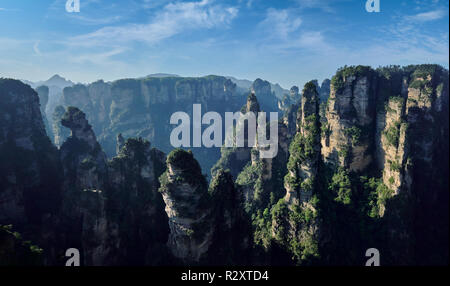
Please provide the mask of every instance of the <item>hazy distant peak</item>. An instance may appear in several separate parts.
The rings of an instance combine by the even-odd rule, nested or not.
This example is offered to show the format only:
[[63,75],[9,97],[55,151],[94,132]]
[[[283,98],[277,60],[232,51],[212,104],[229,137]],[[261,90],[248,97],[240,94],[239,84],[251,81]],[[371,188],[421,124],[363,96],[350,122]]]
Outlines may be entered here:
[[70,86],[74,84],[73,82],[64,78],[57,74],[54,75],[46,81],[43,82],[43,84],[50,86],[56,86],[63,87]]
[[174,77],[181,77],[178,75],[174,74],[158,73],[153,73],[155,74],[150,74],[145,77],[150,78],[157,78]]

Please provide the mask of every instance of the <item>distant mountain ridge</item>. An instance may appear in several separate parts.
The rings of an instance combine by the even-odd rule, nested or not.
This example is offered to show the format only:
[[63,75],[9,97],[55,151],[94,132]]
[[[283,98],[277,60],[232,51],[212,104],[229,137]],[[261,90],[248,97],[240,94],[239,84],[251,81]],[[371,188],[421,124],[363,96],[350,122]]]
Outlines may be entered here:
[[[226,76],[226,78],[231,80],[232,82],[236,84],[239,91],[241,92],[245,92],[250,90],[253,83],[254,82],[246,79],[238,79],[234,77],[230,76]],[[289,90],[286,89],[282,87],[277,83],[270,83],[272,91],[276,94],[275,95],[278,99],[282,99],[284,95],[289,94]]]
[[49,87],[57,87],[61,89],[62,89],[68,86],[73,86],[75,83],[71,81],[64,78],[57,74],[53,75],[53,76],[46,80],[34,82],[26,80],[22,80],[22,82],[29,85],[33,88],[36,88],[44,85]]
[[155,74],[150,74],[145,77],[146,78],[158,78],[175,77],[180,77],[180,76],[175,74],[161,73],[153,73]]

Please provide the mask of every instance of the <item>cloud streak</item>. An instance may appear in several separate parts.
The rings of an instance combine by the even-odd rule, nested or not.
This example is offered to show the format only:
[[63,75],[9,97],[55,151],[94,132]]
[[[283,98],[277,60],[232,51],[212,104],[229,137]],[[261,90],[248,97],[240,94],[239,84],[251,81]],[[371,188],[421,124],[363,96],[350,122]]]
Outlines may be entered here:
[[203,0],[199,2],[180,2],[167,4],[162,10],[158,12],[150,22],[145,24],[129,24],[121,26],[110,26],[102,28],[94,32],[74,37],[70,40],[74,44],[103,45],[113,45],[136,41],[150,44],[154,44],[190,29],[199,29],[204,28],[209,29],[230,24],[232,20],[238,15],[238,9],[234,7],[226,7],[216,4],[209,0]]
[[426,22],[433,21],[441,19],[446,16],[446,11],[442,10],[436,10],[432,11],[420,13],[412,16],[406,16],[406,19],[410,21],[421,22]]
[[270,31],[271,35],[270,36],[274,38],[287,39],[291,33],[297,31],[300,26],[301,26],[302,22],[301,18],[293,15],[290,11],[286,9],[282,10],[278,10],[271,8],[267,10],[266,18],[260,23],[260,27],[266,31]]

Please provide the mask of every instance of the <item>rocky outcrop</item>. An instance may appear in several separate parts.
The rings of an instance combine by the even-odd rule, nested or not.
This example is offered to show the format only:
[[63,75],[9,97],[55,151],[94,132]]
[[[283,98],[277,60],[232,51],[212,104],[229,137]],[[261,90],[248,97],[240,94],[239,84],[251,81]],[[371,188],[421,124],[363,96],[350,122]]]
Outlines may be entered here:
[[[140,125],[163,117],[164,113],[198,101],[209,109],[222,104],[222,111],[233,105],[233,85],[214,76],[201,79],[170,78],[127,80],[110,83],[98,82],[90,86],[77,86],[67,89],[65,102],[77,97],[85,98],[83,105],[91,114],[86,114],[76,107],[59,108],[55,118],[61,125],[55,125],[55,138],[61,146],[58,152],[46,135],[39,95],[28,86],[14,80],[0,79],[0,265],[5,257],[17,265],[34,250],[40,253],[40,262],[49,265],[64,265],[66,248],[78,248],[82,254],[82,265],[130,265],[205,264],[210,265],[253,264],[286,265],[332,264],[361,265],[366,248],[375,247],[382,253],[382,265],[445,264],[448,259],[448,197],[449,102],[448,71],[436,64],[402,67],[393,66],[374,70],[367,67],[344,67],[333,77],[329,100],[320,103],[321,87],[312,81],[305,85],[302,101],[287,108],[285,117],[278,122],[278,155],[270,159],[259,157],[260,146],[224,149],[209,187],[198,163],[191,152],[176,149],[167,157],[142,138],[133,139],[114,131],[134,129],[157,134],[166,126],[160,123],[140,129]],[[113,137],[115,157],[109,162],[97,140],[96,131]],[[265,110],[256,94],[249,94],[247,103],[241,102],[243,112]],[[255,84],[255,91],[267,92],[267,83]],[[103,121],[105,128],[96,130],[88,121],[90,117],[99,126]],[[41,102],[46,103],[44,90]]]
[[289,94],[285,94],[282,99],[278,102],[278,108],[283,111],[285,112],[285,117],[291,108],[291,106],[296,104],[300,102],[301,97],[299,93],[299,89],[297,86],[293,86],[290,90]]
[[38,94],[40,102],[40,107],[41,113],[44,123],[47,135],[53,142],[53,135],[52,128],[51,128],[46,115],[46,109],[49,99],[49,88],[46,86],[40,86],[35,89]]
[[[31,250],[30,240],[37,244],[33,249],[42,253],[39,247],[48,248],[52,245],[55,231],[52,227],[58,215],[61,198],[61,192],[62,174],[57,150],[51,143],[46,134],[44,123],[40,111],[39,98],[37,93],[27,85],[15,80],[7,79],[0,79],[0,225],[12,225],[17,241],[10,235],[6,235],[5,242],[10,249],[0,252],[12,255],[11,260],[13,264],[34,264],[28,250]],[[40,255],[39,262],[43,263],[47,261],[47,255]],[[47,233],[44,230],[46,225],[50,225],[50,229]],[[13,249],[18,252],[9,252]],[[25,254],[21,259],[20,254]]]
[[201,172],[200,166],[191,153],[180,149],[176,149],[169,154],[167,158],[167,170],[160,178],[161,186],[160,191],[162,195],[166,206],[165,208],[169,221],[170,232],[167,245],[173,255],[185,263],[197,263],[204,259],[207,252],[212,242],[213,231],[211,217],[210,199],[206,180]]
[[132,139],[122,142],[118,155],[108,162],[97,141],[94,133],[83,112],[74,107],[69,107],[61,120],[62,124],[71,130],[71,135],[64,143],[61,148],[61,158],[64,168],[64,189],[62,205],[62,211],[67,218],[61,223],[65,226],[72,224],[71,228],[79,230],[78,236],[63,238],[64,245],[78,245],[83,252],[83,265],[115,265],[154,264],[164,260],[165,252],[164,244],[167,239],[167,224],[162,223],[167,219],[164,212],[164,206],[161,196],[157,191],[159,187],[158,178],[164,170],[164,155],[160,152],[150,148],[150,143],[140,139]]
[[251,93],[255,94],[257,98],[262,110],[267,112],[272,111],[277,111],[278,109],[278,100],[274,93],[272,92],[271,85],[269,82],[258,78],[253,83],[251,87]]
[[27,85],[15,80],[7,79],[0,79],[0,224],[12,224],[20,231],[24,231],[23,227],[28,223],[41,224],[45,216],[49,216],[56,211],[58,203],[60,187],[60,170],[57,150],[52,145],[46,134],[44,123],[41,114],[38,94]]
[[317,92],[313,83],[310,82],[305,85],[302,95],[300,128],[290,147],[288,170],[289,172],[286,178],[285,184],[286,192],[285,201],[290,205],[299,205],[304,203],[308,203],[312,196],[316,179],[318,169],[320,152],[319,111],[319,100]]
[[320,103],[323,103],[327,101],[330,95],[330,91],[331,81],[328,79],[324,79],[322,82],[322,83],[319,90],[318,91],[319,95],[319,99]]
[[249,252],[251,244],[251,230],[249,222],[244,211],[244,203],[242,191],[235,187],[231,174],[227,171],[219,170],[213,178],[209,187],[209,193],[211,197],[211,212],[213,232],[212,243],[208,252],[208,259],[210,264],[215,265],[223,265],[229,263],[240,265],[250,262]]
[[64,115],[66,111],[64,107],[59,105],[55,109],[52,118],[52,127],[54,138],[54,144],[59,148],[61,147],[64,142],[70,135],[70,129],[69,129],[65,127],[61,124],[61,120]]
[[87,118],[93,127],[95,133],[100,136],[105,128],[109,127],[111,123],[110,114],[110,109],[112,101],[111,90],[111,85],[100,80],[85,86],[86,85],[79,84],[64,88],[61,102],[64,107],[72,106],[77,107],[85,112]]
[[[231,142],[234,147],[223,146],[221,149],[221,157],[216,163],[211,170],[212,176],[215,176],[218,170],[228,170],[235,179],[244,167],[251,159],[251,147],[248,143],[248,129],[244,129],[244,147],[237,147],[236,141],[234,135],[234,130],[226,130],[226,142]],[[245,114],[248,112],[254,112],[256,119],[260,110],[260,106],[257,98],[253,92],[248,95],[246,104],[241,108],[241,113]],[[244,125],[238,126],[238,128],[245,128],[246,124],[242,124]]]
[[296,264],[308,264],[318,258],[319,226],[317,199],[318,172],[320,156],[320,144],[319,97],[313,81],[306,83],[302,93],[302,99],[300,111],[299,129],[290,145],[289,152],[288,172],[284,178],[285,196],[272,207],[270,232],[273,240],[287,250],[291,255]]
[[123,147],[125,143],[125,139],[123,138],[122,134],[118,134],[116,141],[117,141],[116,150],[116,154],[118,155],[120,151]]
[[[130,138],[125,141],[118,154],[108,165],[109,176],[107,193],[109,202],[106,214],[109,222],[110,237],[116,237],[115,241],[110,238],[107,245],[111,245],[113,241],[117,242],[112,249],[115,254],[115,265],[157,265],[163,263],[169,263],[167,250],[165,246],[168,238],[169,228],[167,215],[164,210],[165,206],[161,195],[158,191],[159,187],[158,179],[165,170],[165,155],[160,151],[150,147],[150,143],[142,138],[136,139]],[[105,262],[111,264],[110,260]]]
[[102,248],[110,241],[108,237],[108,220],[106,216],[106,189],[108,184],[106,155],[102,151],[97,141],[94,133],[83,112],[74,107],[68,107],[61,120],[62,125],[71,130],[71,136],[61,145],[61,158],[64,174],[64,184],[62,198],[62,212],[67,218],[61,223],[65,226],[72,224],[71,229],[78,229],[77,236],[63,238],[63,245],[77,245],[83,252],[83,265],[99,265],[107,259],[101,254],[105,252]]
[[[64,107],[71,106],[77,107],[84,111],[96,134],[102,147],[109,157],[116,155],[116,136],[120,133],[125,137],[141,137],[151,142],[155,147],[167,153],[174,148],[170,143],[170,134],[173,128],[170,122],[170,118],[173,113],[180,111],[186,112],[192,116],[192,107],[194,103],[202,104],[202,112],[214,111],[222,114],[227,111],[236,112],[245,101],[245,97],[237,96],[236,85],[230,80],[224,77],[216,76],[209,76],[198,78],[169,77],[148,77],[140,79],[124,79],[108,83],[102,81],[98,81],[88,85],[77,85],[65,88],[61,103]],[[219,150],[215,148],[194,148],[194,153],[203,167],[208,171],[213,166],[220,156]]]
[[368,167],[373,161],[373,155],[370,151],[373,146],[372,134],[367,131],[372,128],[375,118],[375,110],[373,107],[375,102],[376,80],[374,72],[368,67],[359,66],[342,69],[334,76],[331,85],[331,90],[326,113],[326,124],[323,128],[324,135],[322,139],[322,152],[325,162],[348,169],[352,171],[362,171]]

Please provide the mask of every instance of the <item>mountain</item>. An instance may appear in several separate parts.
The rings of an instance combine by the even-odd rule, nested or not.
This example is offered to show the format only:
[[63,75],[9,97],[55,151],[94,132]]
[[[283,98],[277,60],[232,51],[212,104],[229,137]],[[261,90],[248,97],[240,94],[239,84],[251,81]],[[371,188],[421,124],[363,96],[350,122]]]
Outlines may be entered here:
[[[55,107],[58,105],[62,95],[62,90],[66,87],[73,86],[74,84],[73,82],[62,77],[56,74],[47,80],[43,81],[34,82],[23,80],[21,81],[29,85],[33,88],[37,89],[41,87],[48,88],[48,98],[45,109],[45,116],[47,119],[50,126],[53,124],[52,120]],[[49,136],[52,137],[52,134],[48,133]]]
[[150,74],[145,77],[150,78],[157,78],[174,77],[180,77],[179,75],[173,74],[160,73],[156,73],[154,74]]
[[[239,92],[242,93],[248,92],[251,89],[253,82],[249,80],[243,79],[238,79],[234,77],[230,76],[225,77],[229,79],[234,83],[235,83]],[[289,90],[287,90],[283,88],[277,83],[276,84],[270,83],[271,89],[275,94],[278,99],[282,99],[285,94],[289,94]]]
[[[310,81],[301,89],[302,98],[291,105],[277,122],[258,121],[258,127],[278,126],[278,152],[272,159],[260,155],[268,147],[259,140],[250,146],[223,147],[217,157],[212,156],[219,148],[185,150],[171,147],[167,155],[154,146],[170,136],[166,115],[178,110],[188,110],[193,103],[201,102],[208,111],[240,110],[244,113],[259,111],[277,102],[269,82],[259,79],[252,83],[251,93],[243,95],[236,94],[235,84],[223,77],[126,79],[108,83],[100,81],[87,85],[76,85],[64,88],[63,103],[83,105],[59,107],[53,119],[64,132],[54,133],[60,140],[58,149],[48,138],[39,100],[46,101],[46,88],[35,90],[17,80],[0,79],[0,265],[65,265],[67,248],[77,248],[82,254],[81,265],[285,265],[365,265],[367,248],[376,248],[382,256],[382,265],[444,265],[448,264],[449,82],[449,71],[438,65],[416,65],[407,67],[391,66],[374,69],[366,66],[346,66],[339,69],[330,81],[330,92],[326,101],[322,101],[317,81]],[[216,160],[209,183],[206,174],[204,159]],[[235,125],[233,130],[248,134],[247,126]],[[300,93],[298,88],[292,88],[293,96]],[[154,135],[151,142],[141,137]]]
[[[85,112],[101,145],[108,157],[116,155],[116,137],[120,132],[125,138],[134,137],[142,137],[151,142],[153,146],[167,153],[173,149],[170,140],[170,135],[174,126],[170,124],[170,118],[173,113],[180,111],[186,112],[192,118],[193,104],[202,104],[202,115],[209,111],[214,111],[224,116],[225,112],[238,112],[244,104],[249,91],[244,94],[238,93],[236,86],[230,80],[220,76],[208,76],[197,78],[171,77],[149,77],[141,79],[123,79],[109,83],[99,81],[86,85],[79,84],[64,88],[60,103],[62,107],[58,107],[54,116],[60,118],[64,107],[72,106],[77,107]],[[271,91],[269,82],[255,81],[256,95],[261,98],[262,105],[265,111],[278,111],[277,100]],[[221,156],[218,148],[194,148],[193,152],[206,174]],[[60,145],[68,135],[64,133],[64,128],[57,119],[53,124],[53,132]]]
[[47,80],[34,82],[23,80],[21,81],[29,85],[33,88],[36,88],[40,86],[46,86],[50,88],[55,87],[61,90],[66,87],[74,85],[74,83],[73,82],[62,77],[57,74],[55,74]]

